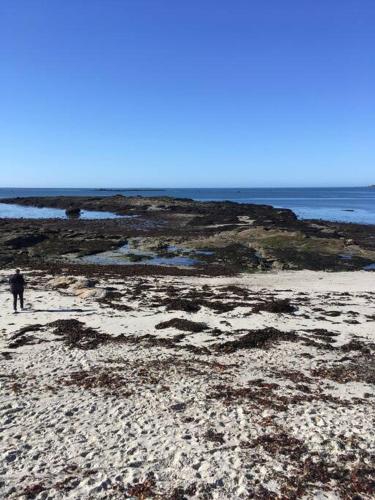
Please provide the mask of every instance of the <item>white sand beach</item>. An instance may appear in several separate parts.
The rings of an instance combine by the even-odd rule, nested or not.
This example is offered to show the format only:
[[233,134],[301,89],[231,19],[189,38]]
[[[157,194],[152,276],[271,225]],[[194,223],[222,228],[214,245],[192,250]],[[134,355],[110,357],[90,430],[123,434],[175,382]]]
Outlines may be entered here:
[[[374,498],[371,493],[374,444],[374,360],[372,351],[375,340],[375,275],[370,272],[334,273],[302,271],[247,275],[226,278],[142,277],[101,279],[92,289],[83,281],[76,285],[77,277],[64,282],[38,272],[27,272],[26,310],[13,315],[6,271],[0,274],[1,437],[0,496],[4,498],[70,499],[117,498],[209,499],[286,498],[327,499]],[[289,312],[269,312],[261,308],[284,298],[280,305],[291,307]],[[189,321],[159,325],[176,318]]]

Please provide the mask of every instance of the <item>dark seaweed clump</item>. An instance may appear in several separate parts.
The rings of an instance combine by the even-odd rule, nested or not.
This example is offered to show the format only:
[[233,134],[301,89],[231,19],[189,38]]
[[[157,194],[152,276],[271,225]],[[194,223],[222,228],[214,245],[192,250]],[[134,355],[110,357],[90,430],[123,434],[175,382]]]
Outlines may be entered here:
[[173,318],[171,320],[159,323],[155,327],[157,330],[169,328],[175,328],[182,331],[187,331],[197,333],[201,332],[204,330],[208,329],[208,325],[206,323],[190,321],[185,319]]
[[109,394],[120,395],[128,397],[133,393],[125,389],[127,386],[125,378],[115,371],[101,369],[103,370],[89,371],[83,370],[71,373],[69,378],[60,380],[60,384],[67,386],[75,386],[83,388],[87,390],[99,389],[103,389],[107,395]]
[[68,319],[64,320],[58,320],[44,325],[38,324],[30,325],[22,328],[13,334],[8,345],[9,348],[17,348],[26,345],[32,345],[52,341],[42,337],[36,337],[32,335],[28,335],[29,332],[39,332],[44,331],[49,328],[52,328],[52,333],[57,336],[70,348],[76,348],[84,350],[94,349],[106,342],[113,340],[110,335],[99,332],[93,328],[87,326],[81,321],[74,319]]
[[260,500],[266,499],[283,500],[295,500],[305,497],[306,493],[312,492],[318,488],[334,492],[344,500],[363,500],[361,494],[372,495],[375,486],[374,477],[375,468],[366,462],[372,459],[366,451],[363,456],[357,457],[353,453],[343,454],[334,462],[330,462],[316,453],[307,454],[308,450],[305,444],[301,441],[284,433],[278,434],[264,435],[248,443],[244,443],[245,448],[251,448],[255,446],[262,446],[264,450],[272,456],[279,455],[281,459],[288,462],[288,466],[292,468],[292,474],[274,473],[274,479],[279,483],[280,494],[268,491],[262,484],[250,492],[248,498]]
[[312,371],[312,375],[316,377],[320,377],[329,379],[339,383],[360,382],[371,384],[375,384],[375,361],[369,359],[362,363],[359,362],[351,363],[341,366],[335,366],[321,367]]
[[258,303],[259,304],[254,305],[252,309],[254,313],[258,313],[262,311],[274,313],[285,313],[290,314],[295,312],[297,308],[291,304],[289,299],[276,299],[271,301]]
[[112,338],[107,334],[101,333],[90,327],[85,326],[81,321],[74,319],[69,319],[67,320],[58,320],[51,323],[47,326],[54,327],[53,334],[60,336],[67,346],[71,348],[78,348],[84,350],[96,349],[101,344],[108,342]]
[[32,325],[26,326],[20,329],[15,333],[13,335],[10,339],[10,342],[7,347],[13,349],[29,344],[37,343],[37,338],[31,335],[26,335],[26,333],[39,331],[43,325],[37,324]]
[[231,311],[238,307],[248,306],[248,303],[237,301],[231,301],[225,302],[222,300],[212,300],[212,297],[215,297],[215,293],[211,295],[207,294],[199,294],[195,292],[189,294],[189,298],[179,298],[175,299],[167,298],[156,306],[164,305],[168,311],[175,311],[180,310],[185,312],[194,313],[199,311],[203,306],[213,310],[218,314]]
[[205,434],[204,436],[206,440],[220,444],[224,444],[225,440],[224,439],[224,435],[223,433],[217,432],[211,429],[209,429]]
[[283,332],[274,328],[270,327],[258,330],[249,330],[245,335],[234,341],[230,341],[216,346],[216,350],[221,352],[228,353],[235,352],[236,350],[254,348],[261,348],[266,347],[276,342],[283,341],[295,341],[297,337],[294,332]]
[[308,450],[305,444],[300,440],[283,432],[279,434],[266,434],[259,437],[252,441],[252,446],[262,446],[265,451],[274,456],[278,453],[289,456],[292,460],[298,460],[308,453]]
[[196,302],[191,301],[193,300],[189,300],[178,298],[174,299],[167,299],[166,304],[166,309],[169,311],[174,311],[179,310],[187,312],[192,313],[198,312],[201,308],[201,306]]

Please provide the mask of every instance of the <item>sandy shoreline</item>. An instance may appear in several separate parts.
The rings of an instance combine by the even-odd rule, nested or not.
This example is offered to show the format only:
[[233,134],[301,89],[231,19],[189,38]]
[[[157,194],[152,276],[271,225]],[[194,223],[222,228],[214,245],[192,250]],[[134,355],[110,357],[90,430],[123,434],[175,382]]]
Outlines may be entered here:
[[[94,290],[110,289],[105,299],[78,296],[72,287],[56,288],[49,277],[30,273],[26,301],[28,308],[17,316],[11,313],[11,299],[6,282],[0,283],[1,311],[1,441],[0,496],[10,498],[163,498],[167,499],[190,498],[354,498],[370,498],[374,445],[374,388],[375,294],[374,274],[365,272],[337,273],[298,271],[219,278],[178,277],[135,277],[101,280]],[[280,313],[261,311],[271,301],[288,299],[294,311]],[[164,329],[157,326],[176,318],[192,323],[177,322]],[[20,331],[32,325],[34,331]]]

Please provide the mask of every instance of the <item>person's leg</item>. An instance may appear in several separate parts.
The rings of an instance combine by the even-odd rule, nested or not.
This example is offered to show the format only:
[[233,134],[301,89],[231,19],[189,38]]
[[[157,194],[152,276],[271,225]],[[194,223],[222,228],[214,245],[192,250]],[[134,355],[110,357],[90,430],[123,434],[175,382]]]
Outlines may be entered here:
[[17,311],[17,293],[13,292],[13,307],[14,311]]
[[24,293],[22,290],[20,293],[19,291],[19,294],[20,306],[22,310],[24,307],[24,299],[23,295]]

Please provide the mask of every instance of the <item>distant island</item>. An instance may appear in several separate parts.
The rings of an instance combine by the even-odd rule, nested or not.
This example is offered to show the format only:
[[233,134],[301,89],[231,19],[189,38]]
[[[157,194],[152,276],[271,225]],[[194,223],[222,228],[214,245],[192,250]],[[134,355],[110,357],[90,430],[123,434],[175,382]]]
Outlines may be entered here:
[[123,188],[119,189],[103,188],[99,188],[95,190],[97,191],[104,192],[117,192],[121,191],[132,192],[136,192],[141,191],[143,192],[166,191],[166,189],[156,189],[148,188],[144,189],[140,188],[141,189],[136,189],[132,188],[132,189]]

